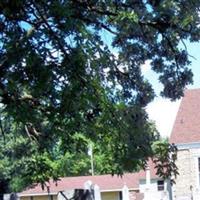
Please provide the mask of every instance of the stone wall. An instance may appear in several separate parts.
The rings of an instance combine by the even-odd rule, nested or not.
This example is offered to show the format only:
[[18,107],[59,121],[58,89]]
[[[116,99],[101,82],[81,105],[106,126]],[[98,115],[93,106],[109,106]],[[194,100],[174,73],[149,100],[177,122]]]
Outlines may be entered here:
[[196,196],[199,191],[200,186],[199,182],[198,173],[198,157],[200,157],[200,148],[195,148],[193,149],[186,149],[178,150],[177,161],[176,163],[179,170],[179,174],[176,179],[176,183],[173,187],[173,194],[174,200],[188,199],[192,199],[193,198],[195,200],[194,196]]

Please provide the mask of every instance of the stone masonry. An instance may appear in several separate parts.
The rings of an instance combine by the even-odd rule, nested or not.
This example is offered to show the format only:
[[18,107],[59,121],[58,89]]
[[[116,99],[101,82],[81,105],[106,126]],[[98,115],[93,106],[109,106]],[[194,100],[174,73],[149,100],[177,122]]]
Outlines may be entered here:
[[200,157],[200,146],[199,149],[189,149],[179,150],[177,156],[178,158],[176,163],[179,170],[179,174],[176,179],[176,183],[173,187],[173,195],[175,200],[184,199],[192,199],[192,198],[195,200],[195,198],[193,198],[197,193],[199,193],[199,189],[200,183],[199,185],[198,170],[198,157]]

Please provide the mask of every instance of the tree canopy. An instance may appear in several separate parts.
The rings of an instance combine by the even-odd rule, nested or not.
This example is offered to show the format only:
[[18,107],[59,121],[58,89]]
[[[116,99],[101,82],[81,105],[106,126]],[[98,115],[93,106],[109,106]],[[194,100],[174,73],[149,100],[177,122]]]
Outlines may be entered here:
[[[29,167],[35,174],[29,183],[46,181],[50,177],[56,177],[55,170],[50,161],[58,159],[60,154],[87,152],[88,140],[101,146],[101,152],[108,156],[106,172],[120,174],[124,171],[133,171],[139,167],[144,167],[147,159],[160,152],[152,146],[159,138],[154,126],[148,119],[145,106],[155,98],[155,92],[152,85],[144,76],[141,71],[141,67],[148,59],[151,63],[151,67],[159,76],[159,81],[164,85],[161,95],[174,100],[182,96],[185,86],[192,83],[192,73],[189,67],[190,61],[185,41],[197,42],[200,38],[199,14],[200,4],[199,0],[108,0],[104,1],[92,0],[6,0],[0,2],[0,98],[2,114],[1,121],[8,115],[16,130],[12,130],[12,134],[1,126],[1,139],[6,142],[6,148],[10,145],[9,140],[5,139],[10,133],[17,139],[12,145],[16,146],[24,142],[28,153],[34,152],[34,158],[30,161],[24,161]],[[164,147],[169,151],[175,151],[168,144]],[[20,162],[23,161],[24,156],[20,156]],[[170,162],[171,157],[167,157],[168,161]],[[57,147],[59,153],[55,154]]]

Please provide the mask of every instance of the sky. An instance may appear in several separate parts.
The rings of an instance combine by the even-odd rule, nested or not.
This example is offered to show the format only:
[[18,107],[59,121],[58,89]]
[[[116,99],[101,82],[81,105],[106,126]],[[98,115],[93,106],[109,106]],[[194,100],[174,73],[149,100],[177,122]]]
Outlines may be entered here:
[[[162,85],[158,80],[158,75],[154,72],[151,70],[150,61],[146,61],[144,65],[142,67],[141,65],[142,72],[147,79],[151,81],[150,82],[153,86],[157,95],[153,102],[152,102],[147,106],[146,111],[148,112],[149,118],[155,122],[157,128],[160,133],[161,136],[165,138],[170,136],[176,116],[181,100],[182,99],[175,101],[177,102],[172,102],[168,99],[160,97],[158,92],[162,90]],[[200,43],[191,43],[186,41],[185,43],[187,47],[187,50],[190,56],[191,65],[190,68],[191,68],[194,75],[193,78],[193,84],[187,86],[187,89],[193,89],[200,88]],[[102,35],[103,39],[107,44],[111,46],[110,41],[112,41],[112,36],[111,34],[110,36],[108,32],[103,32]]]
[[[151,120],[155,121],[156,125],[156,126],[162,137],[170,137],[170,133],[171,133],[174,121],[180,104],[181,100],[175,101],[177,102],[172,102],[168,99],[157,96],[154,100],[154,101],[149,104],[146,109]],[[192,63],[191,64],[191,68],[192,70],[194,75],[193,80],[193,85],[189,85],[188,84],[187,89],[191,89],[200,88],[200,43],[192,43],[192,44],[188,42],[187,45],[187,49],[189,53],[192,57],[190,59]],[[161,85],[158,81],[157,76],[150,68],[149,62],[147,61],[142,67],[142,71],[145,76],[150,80],[154,87],[156,91],[161,91],[159,90],[163,87]]]

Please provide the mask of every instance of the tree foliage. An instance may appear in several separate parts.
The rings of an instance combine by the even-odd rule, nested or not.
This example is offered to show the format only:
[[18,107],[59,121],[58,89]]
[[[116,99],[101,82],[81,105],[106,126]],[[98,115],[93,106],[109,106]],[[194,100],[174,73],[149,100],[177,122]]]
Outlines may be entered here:
[[[41,148],[38,142],[28,137],[23,125],[16,124],[11,117],[7,116],[2,111],[1,116],[1,130],[3,135],[0,139],[0,179],[2,183],[2,192],[15,192],[20,191],[26,187],[39,182],[43,188],[50,177],[56,181],[59,177],[68,176],[87,175],[91,175],[91,160],[88,154],[88,147],[92,144],[91,140],[87,138],[81,133],[75,133],[73,138],[76,138],[76,143],[70,146],[70,149],[63,145],[62,139],[58,138],[57,141],[41,151]],[[116,149],[115,144],[111,145],[112,141],[114,143],[118,142],[112,138],[114,137],[108,137],[103,141],[108,143],[104,144],[100,143],[93,144],[93,158],[95,174],[112,174],[116,173],[121,174],[125,171],[135,171],[140,168],[141,163],[139,165],[136,156],[132,161],[128,161],[128,157],[125,157],[121,155],[124,151],[129,151],[128,148],[122,147],[124,141],[117,143],[121,148]],[[77,152],[77,145],[83,147],[79,147]],[[116,152],[117,150],[121,152]]]
[[[152,68],[159,76],[159,80],[163,85],[162,96],[170,98],[174,100],[182,96],[184,87],[192,81],[192,73],[188,66],[190,64],[188,52],[184,42],[188,39],[193,42],[200,39],[199,16],[200,1],[196,0],[187,1],[183,0],[130,0],[122,1],[108,0],[104,1],[92,0],[87,1],[83,0],[6,0],[0,2],[0,55],[1,59],[0,68],[0,97],[3,113],[11,117],[16,127],[20,127],[20,131],[15,131],[14,135],[18,139],[11,145],[17,145],[27,141],[31,147],[28,152],[33,148],[35,158],[18,164],[24,167],[28,163],[30,171],[35,173],[36,178],[30,181],[43,182],[54,175],[51,165],[53,159],[55,147],[59,143],[59,148],[64,154],[73,152],[80,153],[86,151],[88,139],[102,147],[101,151],[110,156],[108,161],[111,173],[121,173],[125,170],[131,171],[137,169],[138,165],[144,167],[148,157],[152,157],[155,153],[152,148],[152,144],[158,139],[156,132],[145,111],[145,106],[154,99],[155,93],[151,84],[141,73],[141,65],[150,59]],[[6,148],[9,148],[10,142],[6,140]],[[2,130],[2,138],[8,133]],[[47,171],[46,175],[42,177],[42,171]],[[106,35],[108,42],[104,39]],[[21,158],[19,162],[23,162]]]

